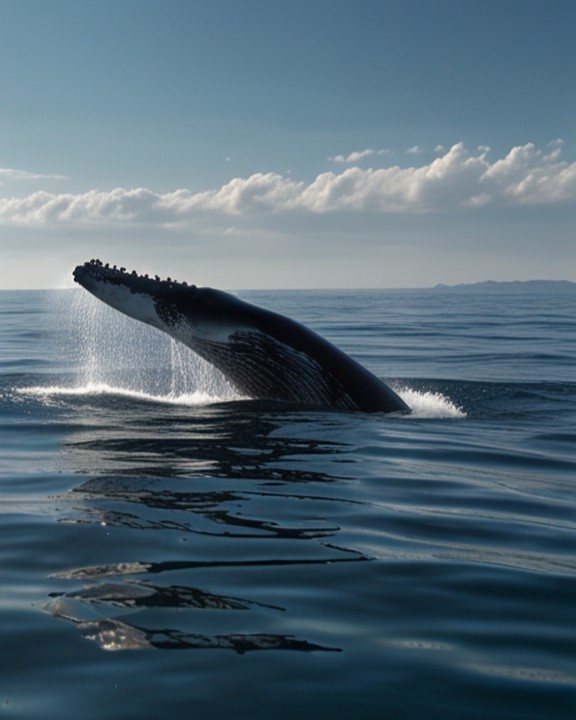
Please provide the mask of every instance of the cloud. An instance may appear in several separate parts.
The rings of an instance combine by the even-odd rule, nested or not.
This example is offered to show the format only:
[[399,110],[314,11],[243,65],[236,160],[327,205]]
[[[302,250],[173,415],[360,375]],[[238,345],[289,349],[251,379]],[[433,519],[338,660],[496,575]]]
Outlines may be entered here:
[[488,158],[488,148],[483,146],[470,153],[460,142],[429,163],[406,168],[395,166],[365,169],[351,167],[339,172],[323,172],[309,183],[274,173],[257,173],[245,178],[234,178],[220,188],[197,193],[184,188],[161,194],[145,188],[92,191],[81,194],[36,192],[24,197],[0,198],[0,224],[44,226],[48,225],[117,224],[187,225],[202,219],[220,216],[228,228],[231,217],[245,217],[282,212],[306,214],[321,214],[341,212],[366,213],[411,213],[449,212],[473,207],[543,205],[566,203],[576,205],[576,164],[561,160],[562,144],[556,141],[545,150],[539,150],[531,143],[513,148],[503,157],[492,162]]
[[385,148],[377,150],[370,148],[360,151],[354,151],[347,155],[337,155],[329,157],[329,160],[338,163],[343,163],[347,164],[357,162],[367,157],[376,155],[381,156],[389,153],[391,151]]
[[413,155],[419,155],[423,153],[423,149],[422,147],[418,145],[414,145],[406,150],[407,153]]
[[0,168],[0,182],[2,178],[9,180],[26,180],[49,179],[68,179],[66,176],[54,174],[44,174],[31,172],[10,168]]

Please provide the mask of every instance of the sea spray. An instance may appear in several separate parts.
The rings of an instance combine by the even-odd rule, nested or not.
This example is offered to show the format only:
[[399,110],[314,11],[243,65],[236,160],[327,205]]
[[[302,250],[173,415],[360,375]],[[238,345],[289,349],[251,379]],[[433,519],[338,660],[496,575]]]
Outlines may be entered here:
[[395,388],[402,398],[411,408],[412,412],[405,417],[416,419],[428,419],[433,418],[460,419],[466,417],[466,412],[452,401],[449,397],[439,392],[417,390],[407,387]]
[[212,366],[183,345],[157,330],[133,320],[110,308],[83,291],[70,291],[64,304],[59,298],[59,309],[63,327],[67,329],[61,336],[61,354],[69,356],[76,371],[70,386],[36,388],[39,395],[78,394],[104,394],[130,396],[153,401],[192,405],[233,399],[239,397],[223,376]]

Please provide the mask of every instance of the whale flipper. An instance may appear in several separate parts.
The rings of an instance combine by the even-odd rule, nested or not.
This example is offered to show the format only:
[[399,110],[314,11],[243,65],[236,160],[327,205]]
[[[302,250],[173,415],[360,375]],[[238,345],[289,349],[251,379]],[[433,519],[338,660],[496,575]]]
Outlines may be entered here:
[[364,367],[313,331],[292,319],[249,303],[220,290],[142,276],[102,264],[99,260],[92,260],[76,267],[73,274],[75,281],[101,300],[124,314],[158,328],[184,344],[220,370],[242,395],[258,399],[275,400],[324,408],[370,412],[409,412],[410,408],[396,393]]

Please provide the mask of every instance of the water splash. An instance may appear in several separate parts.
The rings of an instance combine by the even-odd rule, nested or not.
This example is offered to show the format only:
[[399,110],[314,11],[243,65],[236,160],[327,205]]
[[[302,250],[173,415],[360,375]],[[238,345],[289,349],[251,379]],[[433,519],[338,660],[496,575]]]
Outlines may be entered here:
[[425,391],[419,391],[406,387],[396,390],[403,400],[408,404],[412,411],[408,417],[418,419],[440,419],[444,418],[453,419],[460,419],[466,417],[466,412],[452,401],[449,397],[439,392]]
[[238,395],[219,371],[183,345],[161,332],[125,316],[110,308],[87,293],[79,291],[68,294],[68,308],[62,311],[70,315],[69,330],[65,336],[66,352],[72,359],[75,377],[70,385],[32,388],[22,388],[21,392],[47,397],[61,395],[105,395],[122,396],[149,401],[183,405],[202,405],[228,400],[238,399]]

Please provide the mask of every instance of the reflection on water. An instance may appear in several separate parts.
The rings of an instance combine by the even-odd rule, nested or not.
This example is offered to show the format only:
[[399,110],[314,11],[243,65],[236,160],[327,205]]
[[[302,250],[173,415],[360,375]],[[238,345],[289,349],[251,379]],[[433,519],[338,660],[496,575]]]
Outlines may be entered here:
[[245,611],[255,606],[281,612],[283,608],[267,605],[244,599],[213,594],[197,588],[176,586],[162,587],[147,583],[134,581],[123,583],[105,583],[87,586],[80,590],[62,594],[52,593],[54,599],[49,602],[45,609],[56,617],[64,619],[74,624],[84,638],[97,642],[104,650],[155,649],[227,649],[242,653],[253,650],[267,650],[334,651],[339,649],[326,647],[285,635],[233,633],[208,635],[172,628],[153,629],[113,616],[120,610],[129,610],[133,612],[147,608]]
[[174,586],[163,587],[139,581],[130,581],[123,583],[107,582],[95,585],[86,586],[82,590],[70,592],[63,595],[56,593],[51,594],[56,597],[77,598],[96,604],[135,609],[146,607],[169,607],[229,610],[248,610],[250,606],[256,604],[260,606],[281,610],[281,608],[238,598],[216,595],[197,588],[180,586]]
[[298,425],[298,414],[278,413],[262,412],[264,405],[259,402],[243,401],[206,407],[181,408],[144,403],[115,403],[109,400],[94,407],[88,407],[83,429],[77,431],[67,443],[66,450],[71,455],[70,462],[78,471],[90,474],[97,468],[99,474],[150,476],[202,476],[234,478],[250,477],[272,482],[307,482],[332,481],[334,477],[324,472],[313,472],[304,461],[288,467],[286,460],[292,457],[333,455],[346,448],[345,444],[326,438],[321,441],[311,438],[277,436],[279,425]]
[[289,636],[258,634],[233,634],[211,635],[189,633],[176,629],[164,628],[160,630],[148,629],[110,618],[101,620],[81,620],[70,614],[68,609],[59,604],[52,604],[50,610],[54,615],[74,623],[84,638],[98,643],[102,649],[110,651],[144,649],[180,650],[185,649],[194,650],[207,649],[232,650],[239,654],[257,650],[274,650],[325,651],[340,652],[339,648],[325,647]]
[[[240,653],[255,650],[337,650],[291,634],[272,632],[274,614],[290,612],[289,599],[282,603],[281,587],[273,590],[280,604],[228,593],[190,581],[202,570],[240,572],[366,561],[365,555],[339,546],[334,540],[340,528],[326,518],[334,504],[354,501],[324,496],[317,490],[342,478],[327,472],[328,460],[343,452],[347,445],[330,438],[330,430],[320,439],[304,439],[299,431],[285,438],[281,428],[298,427],[299,416],[264,412],[261,404],[239,402],[203,408],[183,408],[136,402],[127,409],[125,399],[110,415],[108,403],[100,399],[67,442],[64,454],[74,467],[91,476],[67,495],[69,510],[62,522],[93,525],[120,532],[147,531],[125,544],[130,556],[141,540],[148,546],[151,530],[165,537],[145,560],[111,562],[65,570],[53,576],[67,583],[81,581],[83,586],[52,592],[46,611],[75,625],[82,636],[109,650],[140,649],[228,649]],[[169,556],[170,536],[179,539],[178,552]],[[251,632],[246,632],[245,612],[252,613]],[[328,426],[335,420],[327,413],[320,422]],[[322,469],[314,470],[313,457],[319,458]],[[164,583],[150,582],[150,576],[163,577]]]
[[[81,515],[74,522],[96,522],[109,526],[122,526],[134,529],[161,530],[173,530],[181,532],[241,538],[275,537],[300,539],[325,537],[334,534],[339,529],[334,524],[311,522],[297,526],[284,524],[280,516],[277,520],[246,516],[246,509],[252,499],[266,500],[266,506],[269,511],[279,504],[277,514],[285,513],[290,504],[307,498],[301,494],[294,497],[278,493],[234,492],[228,490],[197,492],[178,490],[157,479],[143,480],[153,485],[143,487],[141,481],[126,483],[122,478],[91,479],[74,491],[82,496],[83,503],[76,506]],[[94,508],[90,503],[90,498],[104,498],[115,501],[113,507],[101,503]],[[119,509],[129,503],[130,510]]]

